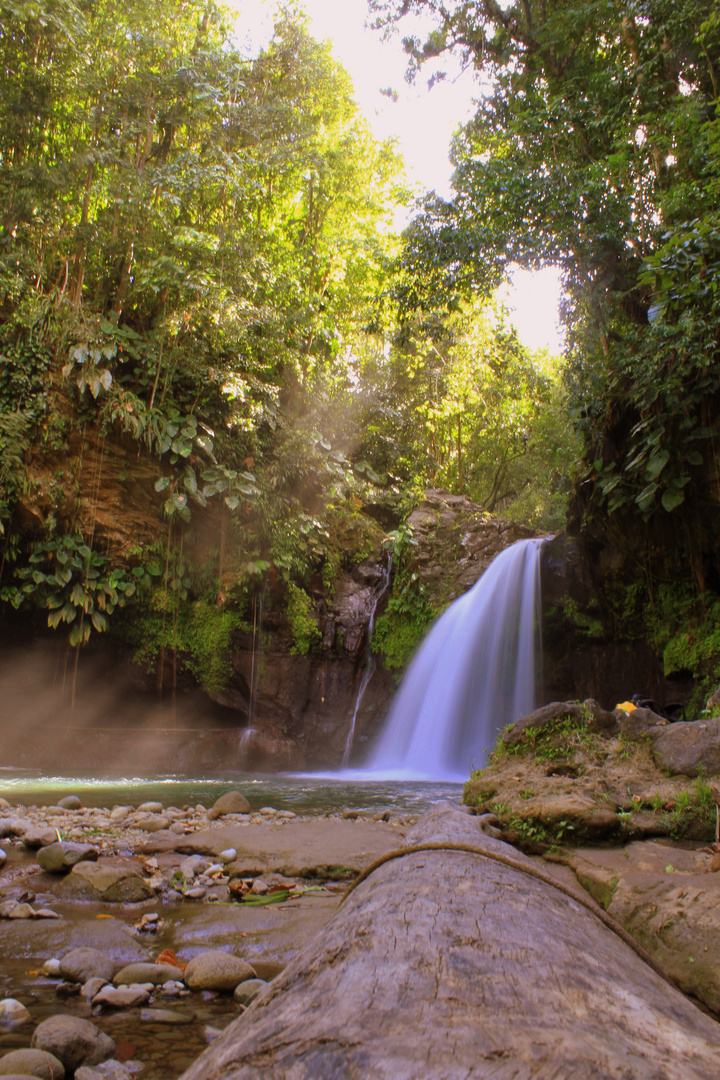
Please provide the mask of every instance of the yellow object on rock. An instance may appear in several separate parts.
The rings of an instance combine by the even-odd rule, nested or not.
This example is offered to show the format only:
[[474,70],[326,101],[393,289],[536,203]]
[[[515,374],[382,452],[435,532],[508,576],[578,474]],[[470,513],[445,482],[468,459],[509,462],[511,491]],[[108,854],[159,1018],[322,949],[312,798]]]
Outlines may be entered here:
[[638,707],[630,701],[626,701],[617,705],[616,704],[616,708],[625,711],[627,714],[633,711]]

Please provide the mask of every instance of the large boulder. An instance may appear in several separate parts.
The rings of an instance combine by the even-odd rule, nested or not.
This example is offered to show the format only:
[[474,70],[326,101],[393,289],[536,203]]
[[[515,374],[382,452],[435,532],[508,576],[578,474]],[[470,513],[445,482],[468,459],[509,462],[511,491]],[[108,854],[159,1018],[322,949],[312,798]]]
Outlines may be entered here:
[[702,774],[706,776],[715,776],[720,774],[720,719],[712,719],[707,721],[677,722],[663,727],[652,729],[653,755],[659,767],[667,770],[673,775],[697,776]]
[[115,1041],[89,1021],[68,1015],[58,1015],[50,1017],[39,1024],[32,1037],[31,1043],[33,1048],[49,1052],[59,1059],[67,1070],[72,1072],[84,1065],[96,1065],[113,1055],[115,1050]]

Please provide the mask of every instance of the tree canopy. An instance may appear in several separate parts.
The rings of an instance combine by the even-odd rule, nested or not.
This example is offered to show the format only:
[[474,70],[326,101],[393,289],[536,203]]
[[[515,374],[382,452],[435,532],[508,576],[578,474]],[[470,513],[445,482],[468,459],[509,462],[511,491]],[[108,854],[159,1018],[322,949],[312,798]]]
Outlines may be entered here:
[[712,0],[676,4],[665,0],[568,0],[445,2],[437,0],[371,0],[380,24],[392,27],[412,12],[431,18],[434,27],[425,39],[405,38],[411,74],[429,64],[436,79],[444,52],[454,49],[477,68],[484,89],[475,115],[455,139],[455,196],[447,201],[431,195],[410,230],[395,294],[404,311],[424,317],[475,291],[491,288],[510,261],[530,267],[554,263],[564,268],[570,334],[569,371],[576,417],[585,436],[587,468],[578,506],[585,522],[599,513],[621,532],[644,530],[643,521],[690,549],[699,586],[703,588],[702,551],[713,547],[707,521],[709,480],[715,461],[714,439],[720,404],[717,370],[717,296],[720,243],[718,202],[720,167],[717,113],[720,60],[720,17]]

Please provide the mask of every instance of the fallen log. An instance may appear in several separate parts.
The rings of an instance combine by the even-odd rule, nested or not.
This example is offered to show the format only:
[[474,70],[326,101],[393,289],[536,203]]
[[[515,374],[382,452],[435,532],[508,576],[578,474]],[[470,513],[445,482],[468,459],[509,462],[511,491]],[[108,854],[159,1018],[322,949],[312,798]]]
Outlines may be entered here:
[[720,1026],[666,980],[591,901],[547,880],[541,868],[511,847],[481,832],[478,820],[452,808],[437,808],[422,818],[405,843],[415,849],[380,861],[351,891],[328,924],[300,955],[182,1076],[190,1080],[430,1080],[717,1080],[720,1059]]

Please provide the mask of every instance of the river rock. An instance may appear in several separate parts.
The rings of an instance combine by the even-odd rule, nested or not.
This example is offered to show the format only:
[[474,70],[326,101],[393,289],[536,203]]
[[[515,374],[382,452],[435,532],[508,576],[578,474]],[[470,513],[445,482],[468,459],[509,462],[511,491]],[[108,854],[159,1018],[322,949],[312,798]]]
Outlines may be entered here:
[[175,1009],[149,1008],[141,1011],[140,1018],[143,1022],[167,1024],[168,1025],[184,1025],[193,1023],[195,1020],[195,1014],[190,1011]]
[[127,1068],[122,1065],[119,1061],[111,1059],[91,1067],[83,1066],[78,1069],[75,1074],[75,1080],[130,1080],[131,1074]]
[[13,919],[27,919],[31,918],[36,914],[32,906],[28,903],[18,903],[20,902],[14,904],[9,913],[8,918]]
[[82,806],[81,800],[76,795],[68,795],[59,800],[57,805],[64,810],[79,810]]
[[98,849],[91,845],[66,841],[57,841],[38,850],[37,860],[42,869],[51,873],[64,873],[80,861],[97,861],[99,854]]
[[170,825],[170,820],[164,816],[159,816],[140,819],[133,824],[134,828],[147,832],[156,832],[168,829]]
[[32,1018],[30,1013],[22,1003],[12,998],[6,998],[0,1001],[0,1025],[20,1025],[26,1023]]
[[97,949],[85,947],[79,947],[71,950],[60,959],[60,975],[75,982],[84,983],[93,978],[100,978],[107,982],[113,981],[114,965],[111,959],[103,952]]
[[245,980],[235,988],[234,995],[234,999],[238,1004],[246,1006],[258,995],[267,984],[264,980],[257,978]]
[[31,850],[36,850],[42,847],[51,845],[57,841],[58,837],[55,829],[39,827],[31,827],[26,830],[22,836],[23,843],[25,847]]
[[715,776],[720,774],[720,718],[706,721],[678,722],[654,730],[652,752],[656,763],[662,769],[666,769],[673,775],[681,774],[691,776],[702,774],[706,776]]
[[151,983],[156,986],[172,980],[183,980],[183,971],[172,965],[166,964],[144,963],[133,963],[122,968],[113,978],[113,983],[117,986],[127,985],[135,983]]
[[161,802],[157,801],[148,801],[141,804],[137,809],[139,813],[147,813],[151,814],[156,813],[160,814],[163,810],[163,806]]
[[81,989],[81,994],[88,999],[91,1000],[95,997],[104,986],[108,985],[107,980],[100,977],[94,976],[82,984]]
[[29,829],[29,824],[16,817],[0,818],[0,838],[5,838],[21,836]]
[[65,1070],[60,1060],[50,1053],[35,1049],[19,1049],[6,1054],[0,1061],[0,1076],[6,1076],[10,1074],[19,1074],[37,1077],[41,1080],[64,1080]]
[[107,984],[92,999],[92,1005],[106,1005],[115,1008],[132,1008],[146,1003],[150,997],[149,991],[138,986],[112,986]]
[[71,1016],[59,1015],[50,1017],[39,1024],[32,1037],[31,1044],[33,1048],[50,1052],[59,1059],[67,1070],[73,1072],[81,1066],[98,1064],[114,1054],[115,1044],[112,1039],[87,1020]]
[[256,976],[255,970],[244,960],[230,953],[219,950],[209,950],[193,958],[187,965],[184,976],[185,983],[191,990],[211,990],[233,992],[240,983]]
[[187,881],[204,872],[210,864],[203,856],[197,855],[192,855],[184,860],[180,865],[179,869]]
[[0,847],[0,870],[4,867],[7,861],[7,855],[5,851]]
[[151,898],[154,894],[152,887],[142,878],[133,865],[127,864],[120,860],[96,862],[81,861],[74,866],[62,884],[62,890],[67,896],[120,903],[134,903]]
[[222,795],[208,812],[208,819],[214,820],[223,815],[233,813],[249,813],[251,809],[249,802],[242,793],[235,791],[231,791]]
[[111,811],[110,816],[110,821],[113,823],[117,823],[123,821],[128,818],[133,811],[132,806],[120,805],[115,805]]

